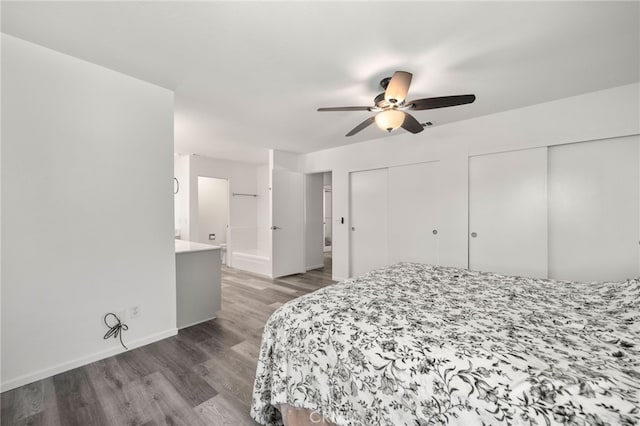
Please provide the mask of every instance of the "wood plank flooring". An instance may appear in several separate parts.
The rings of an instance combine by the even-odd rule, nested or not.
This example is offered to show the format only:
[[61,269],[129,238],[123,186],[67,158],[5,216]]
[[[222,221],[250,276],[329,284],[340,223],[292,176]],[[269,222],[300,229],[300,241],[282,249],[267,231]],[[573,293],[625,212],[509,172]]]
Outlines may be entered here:
[[239,270],[223,267],[222,276],[222,309],[217,318],[182,330],[176,336],[139,348],[3,393],[1,397],[1,426],[58,426],[129,425],[133,426],[170,425],[196,426],[201,425],[257,425],[248,415],[261,336],[264,324],[273,311],[287,301],[333,283],[331,279],[331,257],[326,253],[324,268],[274,280]]

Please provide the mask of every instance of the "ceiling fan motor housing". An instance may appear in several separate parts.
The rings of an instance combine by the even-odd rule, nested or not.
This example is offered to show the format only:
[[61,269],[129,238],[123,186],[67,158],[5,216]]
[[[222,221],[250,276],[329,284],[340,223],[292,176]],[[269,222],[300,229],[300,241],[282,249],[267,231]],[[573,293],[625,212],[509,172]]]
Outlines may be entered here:
[[[380,86],[386,91],[392,78],[393,77],[384,77],[380,82]],[[391,98],[387,100],[387,104],[394,105],[398,103],[398,99]],[[376,99],[376,105],[378,104],[377,97]]]
[[400,106],[400,104],[395,103],[391,103],[387,100],[385,98],[385,93],[381,93],[374,98],[374,103],[377,108],[382,109],[387,109],[387,108]]
[[384,77],[380,82],[380,86],[385,90],[386,90],[388,86],[390,81],[391,81],[391,77]]

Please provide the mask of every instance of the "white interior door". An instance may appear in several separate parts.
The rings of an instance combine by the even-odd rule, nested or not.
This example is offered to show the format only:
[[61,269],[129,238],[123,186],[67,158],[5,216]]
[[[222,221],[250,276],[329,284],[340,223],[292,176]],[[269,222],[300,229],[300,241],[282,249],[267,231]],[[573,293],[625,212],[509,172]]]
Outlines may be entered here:
[[283,170],[272,170],[271,200],[272,214],[272,277],[278,277],[305,272],[305,251],[304,238],[305,233],[304,218],[304,174]]
[[388,201],[387,194],[387,169],[378,169],[359,172],[350,173],[350,224],[351,228],[350,235],[350,275],[353,277],[362,275],[374,269],[388,264],[387,253],[388,248],[387,233],[387,225],[388,221],[387,208]]
[[469,157],[469,269],[533,277],[547,277],[547,147]]
[[439,196],[438,172],[439,162],[430,162],[397,167],[388,168],[388,181],[389,217],[388,226],[389,264],[404,261],[439,264],[438,253]]
[[549,272],[551,278],[578,281],[596,281],[619,280],[638,276],[639,199],[639,136],[555,146],[549,148]]

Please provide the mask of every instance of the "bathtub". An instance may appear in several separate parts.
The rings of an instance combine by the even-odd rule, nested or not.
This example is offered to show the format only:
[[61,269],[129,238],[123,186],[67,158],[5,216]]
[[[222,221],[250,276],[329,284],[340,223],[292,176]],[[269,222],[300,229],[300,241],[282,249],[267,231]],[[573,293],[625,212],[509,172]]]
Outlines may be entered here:
[[268,276],[270,275],[270,266],[269,257],[258,252],[258,249],[244,249],[240,251],[233,251],[231,255],[231,267],[251,272]]

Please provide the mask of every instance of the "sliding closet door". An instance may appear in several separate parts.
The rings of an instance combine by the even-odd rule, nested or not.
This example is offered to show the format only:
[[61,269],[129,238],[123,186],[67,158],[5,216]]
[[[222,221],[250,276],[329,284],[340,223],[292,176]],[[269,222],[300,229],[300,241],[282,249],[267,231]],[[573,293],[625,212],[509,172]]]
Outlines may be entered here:
[[549,147],[549,272],[551,278],[580,281],[594,281],[621,280],[639,275],[638,267],[639,213],[639,136],[621,138]]
[[404,261],[418,262],[430,264],[438,264],[439,187],[438,182],[438,173],[439,161],[388,168],[389,215],[388,230],[389,264]]
[[547,164],[546,147],[470,157],[469,162],[469,269],[533,277],[547,277],[547,196],[546,192]]
[[388,264],[387,249],[387,224],[388,220],[387,209],[387,179],[388,173],[386,168],[350,173],[350,211],[351,217],[350,224],[351,228],[350,235],[350,275],[353,277],[362,275],[374,269]]

